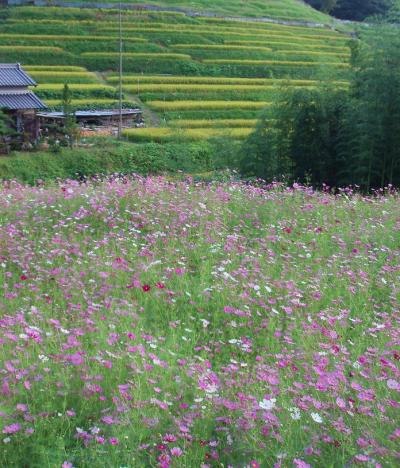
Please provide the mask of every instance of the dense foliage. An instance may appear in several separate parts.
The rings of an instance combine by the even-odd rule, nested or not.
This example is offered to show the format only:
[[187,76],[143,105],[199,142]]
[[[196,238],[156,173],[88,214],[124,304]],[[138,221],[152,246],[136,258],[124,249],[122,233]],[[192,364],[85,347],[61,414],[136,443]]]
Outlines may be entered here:
[[378,28],[364,35],[363,41],[353,44],[352,73],[349,91],[340,91],[331,87],[321,86],[315,90],[299,89],[285,92],[269,112],[268,118],[261,121],[256,132],[251,136],[245,145],[242,170],[245,174],[267,178],[284,177],[294,180],[309,181],[314,184],[344,185],[356,184],[367,190],[373,187],[382,187],[388,184],[400,185],[400,39],[396,29]]
[[187,142],[183,141],[167,142],[162,145],[155,143],[141,143],[133,144],[100,138],[83,147],[76,147],[72,149],[64,147],[55,147],[56,152],[47,150],[25,153],[12,153],[9,157],[0,157],[0,179],[16,179],[26,183],[33,184],[39,181],[49,181],[57,179],[82,179],[96,175],[115,174],[130,174],[135,173],[143,175],[167,173],[177,174],[180,170],[185,173],[205,173],[222,170],[228,167],[237,167],[236,155],[240,144],[227,138],[215,137],[210,141],[206,142]]
[[332,15],[342,19],[361,21],[370,16],[386,14],[393,4],[395,0],[306,0],[307,3],[322,11],[331,13]]

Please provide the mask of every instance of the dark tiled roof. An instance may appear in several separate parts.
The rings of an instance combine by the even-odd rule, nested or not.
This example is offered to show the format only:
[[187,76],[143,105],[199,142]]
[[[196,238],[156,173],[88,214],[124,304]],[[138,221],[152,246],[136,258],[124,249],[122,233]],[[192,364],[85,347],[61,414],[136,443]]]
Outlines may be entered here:
[[0,109],[16,110],[23,109],[46,109],[45,104],[32,92],[28,91],[24,93],[11,93],[0,92]]
[[0,87],[8,87],[31,86],[35,86],[36,82],[25,72],[19,64],[0,64]]

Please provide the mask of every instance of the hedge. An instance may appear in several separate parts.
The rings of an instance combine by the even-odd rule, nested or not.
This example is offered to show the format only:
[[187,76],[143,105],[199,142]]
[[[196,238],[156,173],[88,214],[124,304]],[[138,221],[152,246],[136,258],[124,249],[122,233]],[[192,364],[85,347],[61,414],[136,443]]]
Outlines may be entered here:
[[56,179],[79,178],[105,174],[123,173],[124,174],[137,173],[145,175],[161,173],[169,170],[174,173],[178,170],[190,172],[203,171],[212,169],[211,162],[215,153],[212,146],[203,142],[182,144],[168,143],[161,145],[153,143],[145,144],[134,144],[103,139],[100,143],[92,147],[71,149],[64,148],[55,154],[49,151],[32,153],[15,153],[9,157],[0,157],[0,179],[16,179],[25,183],[33,184],[39,180],[48,181]]

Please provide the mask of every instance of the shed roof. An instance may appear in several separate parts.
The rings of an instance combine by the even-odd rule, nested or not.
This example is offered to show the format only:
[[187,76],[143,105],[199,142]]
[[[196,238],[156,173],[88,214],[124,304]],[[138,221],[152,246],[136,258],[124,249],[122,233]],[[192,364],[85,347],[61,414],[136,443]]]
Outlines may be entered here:
[[[120,111],[115,109],[109,110],[92,110],[84,111],[78,110],[74,112],[75,118],[87,118],[92,117],[97,118],[108,117],[119,116]],[[66,115],[62,112],[42,112],[37,114],[39,118],[40,117],[56,119],[64,119]],[[137,108],[135,109],[122,109],[122,115],[125,116],[142,114],[142,110]]]
[[19,63],[15,64],[0,64],[0,89],[3,87],[15,87],[36,86],[36,82],[24,71]]
[[16,110],[29,109],[46,109],[46,105],[31,91],[25,92],[0,92],[0,109]]

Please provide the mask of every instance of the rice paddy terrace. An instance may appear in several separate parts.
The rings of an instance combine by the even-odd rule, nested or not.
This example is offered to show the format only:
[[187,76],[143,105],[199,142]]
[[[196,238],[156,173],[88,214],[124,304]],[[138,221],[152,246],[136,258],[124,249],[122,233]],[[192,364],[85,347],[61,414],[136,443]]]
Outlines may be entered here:
[[[277,2],[238,2],[238,8],[234,9],[233,2],[212,2],[216,14],[229,15],[267,16],[287,20],[324,22],[327,27],[315,27],[279,24],[232,18],[192,16],[181,12],[137,10],[128,10],[123,12],[124,51],[124,75],[123,79],[124,105],[131,106],[135,103],[147,108],[152,117],[150,125],[156,123],[157,127],[127,130],[125,135],[133,141],[193,140],[228,134],[235,138],[245,138],[252,130],[260,113],[268,109],[281,87],[294,86],[314,87],[319,79],[329,79],[342,86],[346,76],[349,58],[348,36],[335,31],[329,26],[330,18],[294,0]],[[79,109],[115,107],[118,93],[118,12],[112,9],[104,10],[54,7],[15,7],[3,11],[0,27],[0,62],[21,62],[39,84],[36,92],[50,107],[59,108],[64,83],[68,83],[72,89],[74,105]],[[189,8],[205,8],[208,1],[189,2]],[[180,7],[188,2],[167,2],[170,7]],[[164,2],[152,2],[160,5]]]

